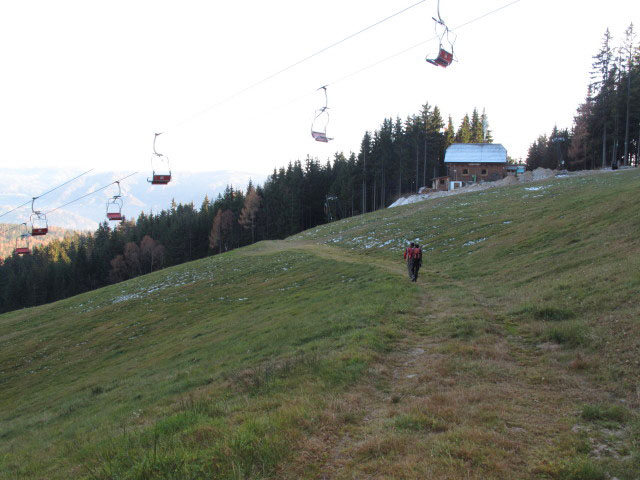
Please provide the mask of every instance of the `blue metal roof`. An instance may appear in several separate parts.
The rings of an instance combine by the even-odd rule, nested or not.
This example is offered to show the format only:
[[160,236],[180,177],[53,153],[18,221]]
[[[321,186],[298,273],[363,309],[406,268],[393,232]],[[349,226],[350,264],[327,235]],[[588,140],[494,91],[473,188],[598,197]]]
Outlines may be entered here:
[[453,144],[447,148],[444,163],[507,163],[507,150],[500,144],[486,143],[480,144],[469,143],[465,144]]

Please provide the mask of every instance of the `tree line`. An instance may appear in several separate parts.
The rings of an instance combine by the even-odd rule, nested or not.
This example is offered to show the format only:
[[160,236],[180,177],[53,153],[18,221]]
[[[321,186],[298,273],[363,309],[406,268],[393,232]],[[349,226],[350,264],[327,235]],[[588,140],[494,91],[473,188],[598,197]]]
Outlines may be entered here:
[[[0,259],[10,256],[16,247],[26,245],[26,243],[19,238],[21,234],[28,231],[28,228],[24,226],[17,226],[14,224],[0,223]],[[37,246],[41,247],[55,240],[62,240],[64,237],[75,234],[72,230],[68,230],[60,227],[50,226],[47,236],[43,236],[29,237],[28,242],[29,246],[33,247]]]
[[227,251],[262,240],[280,239],[327,222],[384,208],[401,195],[415,192],[419,187],[430,184],[432,178],[446,174],[443,161],[445,149],[454,142],[462,143],[492,141],[485,114],[474,109],[471,115],[465,115],[456,130],[450,115],[445,123],[438,107],[426,103],[418,113],[405,118],[385,118],[378,130],[364,133],[358,153],[335,153],[332,159],[322,163],[316,158],[295,161],[274,171],[261,186],[250,183],[244,191],[229,185],[215,200],[204,199],[198,209],[194,204],[171,204],[170,208],[157,213],[141,213],[136,220],[126,220],[114,227],[104,221],[94,233],[69,235],[33,249],[32,255],[12,255],[0,260],[0,312],[47,303],[128,279],[163,268]]
[[599,51],[594,55],[587,92],[585,100],[577,109],[572,129],[559,129],[556,125],[549,136],[541,135],[530,146],[526,161],[528,170],[541,167],[554,169],[560,167],[563,160],[565,168],[572,170],[638,165],[640,154],[640,43],[636,42],[636,35],[633,24],[629,24],[618,47],[613,45],[613,38],[608,28],[605,32]]

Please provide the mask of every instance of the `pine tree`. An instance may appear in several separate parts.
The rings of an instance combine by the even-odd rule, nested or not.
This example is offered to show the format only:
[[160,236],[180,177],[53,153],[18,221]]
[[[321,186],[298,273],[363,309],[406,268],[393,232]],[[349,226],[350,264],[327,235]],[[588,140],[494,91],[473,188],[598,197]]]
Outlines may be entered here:
[[432,113],[429,117],[426,124],[426,142],[424,156],[423,186],[428,184],[427,178],[432,179],[438,176],[441,166],[441,161],[444,157],[445,133],[442,131],[445,125],[441,115],[439,107],[435,106]]
[[635,45],[635,33],[633,23],[631,23],[625,32],[625,37],[621,53],[626,56],[626,66],[625,75],[626,79],[625,112],[625,133],[624,142],[623,165],[629,164],[629,134],[630,118],[631,96],[631,83],[633,67],[633,61],[634,53],[638,52],[637,48]]
[[595,159],[590,148],[589,125],[592,116],[591,97],[589,92],[585,102],[578,107],[576,116],[574,118],[574,124],[571,137],[572,139],[570,147],[568,151],[568,161],[567,159],[568,168],[573,170],[582,168],[587,169],[590,165],[593,169],[593,160]]
[[361,196],[362,202],[362,213],[369,211],[368,205],[369,197],[367,193],[369,186],[369,179],[371,170],[370,166],[371,158],[371,152],[372,138],[370,132],[366,131],[361,142],[360,152],[358,159],[362,167],[361,171],[362,173],[362,192]]
[[613,52],[611,46],[611,35],[609,29],[607,28],[603,37],[601,48],[597,55],[593,57],[594,61],[592,65],[592,81],[591,85],[594,92],[596,92],[594,100],[594,109],[596,124],[595,128],[600,129],[602,137],[602,167],[606,167],[607,141],[607,131],[609,127],[611,103],[612,97],[611,93],[613,89],[612,81],[611,68],[613,64]]
[[475,107],[472,113],[471,124],[471,138],[470,143],[484,143],[484,138],[482,120],[476,108]]
[[456,136],[455,128],[453,124],[452,118],[449,114],[447,126],[444,133],[444,148],[447,148],[455,142]]
[[483,143],[492,143],[493,139],[491,131],[489,128],[488,116],[483,108],[483,112],[481,116],[481,122],[483,130]]
[[457,132],[455,139],[456,143],[470,143],[472,138],[471,126],[470,121],[468,114],[465,115]]
[[550,163],[549,140],[545,135],[541,135],[529,148],[526,163],[527,170],[534,170],[539,167],[546,168]]

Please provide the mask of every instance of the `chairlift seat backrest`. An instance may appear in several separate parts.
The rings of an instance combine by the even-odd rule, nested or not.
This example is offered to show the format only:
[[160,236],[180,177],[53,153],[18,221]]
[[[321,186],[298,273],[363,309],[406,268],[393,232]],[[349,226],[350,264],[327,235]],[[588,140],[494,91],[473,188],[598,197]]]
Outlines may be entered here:
[[119,212],[107,212],[107,216],[108,220],[113,221],[121,221],[123,218],[121,213]]
[[31,229],[31,236],[40,236],[48,234],[48,222],[45,214],[39,211],[33,211],[30,217]]
[[[152,172],[152,178],[146,180],[153,185],[167,185],[171,180],[171,171],[169,165],[169,158],[156,151],[156,141],[158,136],[163,133],[156,133],[154,137],[153,146],[153,154],[151,158]],[[155,174],[156,170],[169,173],[163,174]]]
[[442,48],[440,48],[438,56],[434,59],[427,59],[427,63],[428,62],[434,65],[443,67],[445,68],[450,65],[453,61],[453,54],[449,52]]
[[14,252],[19,255],[31,254],[31,251],[29,247],[29,240],[30,234],[26,223],[22,223],[23,227],[22,232],[19,237],[16,238],[16,242]]
[[171,180],[171,174],[164,174],[160,175],[154,173],[150,182],[151,184],[156,185],[164,185],[168,184]]
[[327,143],[332,138],[328,138],[325,133],[321,132],[312,131],[312,137],[317,141]]

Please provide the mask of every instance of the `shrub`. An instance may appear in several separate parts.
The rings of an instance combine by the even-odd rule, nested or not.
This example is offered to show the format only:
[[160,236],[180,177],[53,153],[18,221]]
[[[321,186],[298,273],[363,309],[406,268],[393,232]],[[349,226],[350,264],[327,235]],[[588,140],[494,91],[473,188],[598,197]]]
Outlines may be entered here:
[[396,428],[413,431],[420,431],[443,432],[447,430],[447,426],[445,422],[437,418],[423,414],[407,414],[398,416],[395,420]]
[[603,480],[607,477],[604,471],[599,465],[588,459],[581,459],[573,460],[562,466],[554,477],[560,480]]
[[559,321],[568,320],[575,317],[576,313],[569,309],[550,306],[544,306],[526,305],[511,313],[514,315],[522,315],[530,317],[536,320],[551,321]]
[[622,422],[627,418],[628,414],[627,410],[623,406],[613,405],[609,406],[603,405],[588,405],[583,407],[581,415],[584,420],[591,421],[597,421],[601,420],[608,421]]
[[561,344],[565,344],[574,347],[589,344],[589,339],[587,333],[587,327],[582,322],[572,321],[570,322],[563,322],[547,329],[545,333],[546,339]]

